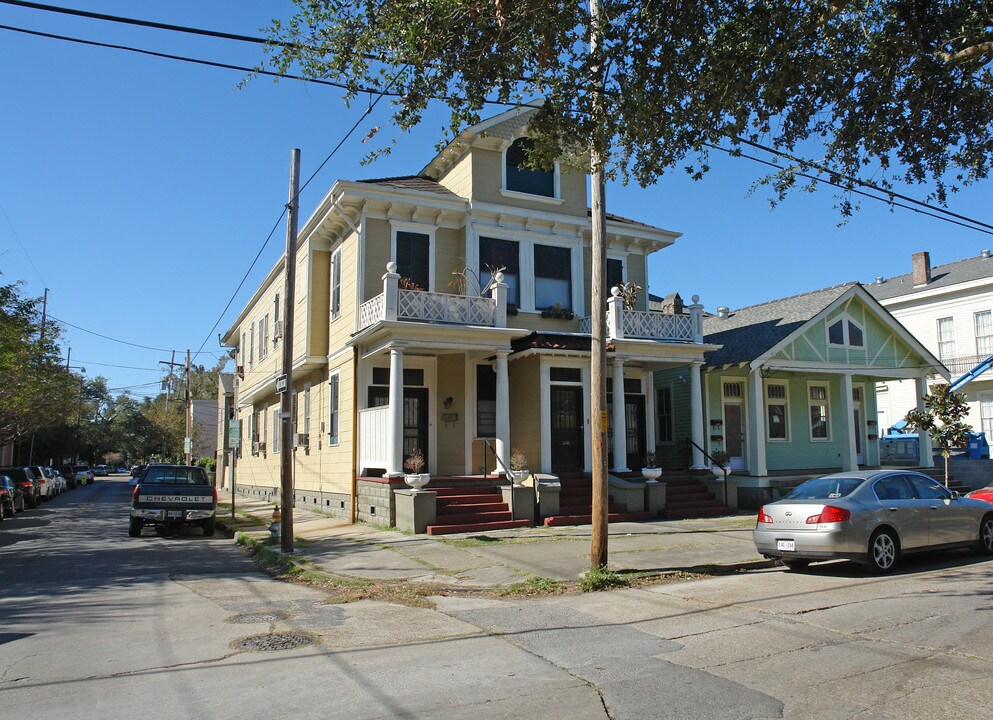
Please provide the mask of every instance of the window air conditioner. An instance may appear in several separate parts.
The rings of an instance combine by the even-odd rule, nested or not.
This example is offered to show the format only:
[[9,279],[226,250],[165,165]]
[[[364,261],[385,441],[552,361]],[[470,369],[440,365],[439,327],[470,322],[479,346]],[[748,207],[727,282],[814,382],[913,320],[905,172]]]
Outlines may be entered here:
[[276,320],[273,324],[273,341],[282,338],[282,321]]
[[293,443],[295,447],[302,447],[306,448],[309,447],[309,434],[303,433],[296,433],[293,437]]
[[256,441],[253,441],[252,446],[252,454],[257,456],[260,452],[260,442]]

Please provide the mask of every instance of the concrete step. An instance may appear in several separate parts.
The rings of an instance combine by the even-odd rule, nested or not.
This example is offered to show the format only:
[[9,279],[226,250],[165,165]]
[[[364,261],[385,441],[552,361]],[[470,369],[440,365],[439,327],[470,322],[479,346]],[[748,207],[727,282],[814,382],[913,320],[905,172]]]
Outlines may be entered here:
[[439,517],[448,515],[485,512],[509,511],[508,503],[500,502],[472,503],[445,505],[437,504],[437,514]]
[[445,505],[450,506],[455,505],[478,504],[482,504],[494,502],[502,502],[502,495],[490,493],[492,494],[470,494],[458,495],[438,496],[437,503],[439,507]]
[[737,514],[737,508],[729,508],[722,506],[720,508],[708,510],[666,510],[659,513],[659,518],[672,520],[683,519],[692,519],[710,517],[721,517]]
[[436,519],[436,525],[440,526],[477,524],[513,520],[513,516],[509,510],[500,510],[491,512],[485,511],[459,514],[445,515],[439,515]]

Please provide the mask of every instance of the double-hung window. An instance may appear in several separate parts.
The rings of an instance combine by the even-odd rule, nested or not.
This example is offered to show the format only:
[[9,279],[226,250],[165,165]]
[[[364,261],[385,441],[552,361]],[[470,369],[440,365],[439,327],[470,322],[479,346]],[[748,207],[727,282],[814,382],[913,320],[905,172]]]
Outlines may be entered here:
[[526,167],[529,154],[535,144],[530,138],[524,137],[518,139],[507,149],[505,158],[506,190],[553,198],[555,197],[555,172],[551,171]]
[[810,423],[810,440],[830,440],[829,425],[829,408],[828,385],[824,383],[808,383],[808,404]]
[[504,281],[508,286],[508,303],[515,305],[520,305],[520,262],[519,243],[514,241],[480,236],[479,241],[479,275],[481,287],[485,287],[490,281],[495,272],[500,271],[504,273]]
[[331,320],[337,319],[340,315],[341,307],[341,275],[342,251],[340,247],[332,254],[331,283]]
[[401,278],[409,281],[422,290],[430,290],[430,236],[426,234],[408,231],[397,231],[395,236],[397,272]]
[[993,354],[993,313],[989,310],[975,313],[974,317],[977,353],[981,358]]
[[767,439],[772,440],[789,440],[788,403],[788,395],[786,383],[775,383],[771,382],[766,384],[766,411]]
[[280,416],[280,406],[277,405],[272,412],[272,435],[273,445],[272,452],[277,453],[281,452],[281,434],[282,424]]
[[571,249],[564,247],[540,245],[535,244],[534,249],[535,309],[542,310],[557,307],[572,310]]
[[328,441],[329,445],[335,445],[339,444],[339,435],[340,413],[339,405],[340,391],[340,374],[336,372],[329,375],[329,411],[328,434]]
[[255,353],[255,322],[253,321],[250,327],[249,340],[249,367],[253,367],[254,363]]
[[260,334],[259,357],[260,361],[266,357],[268,353],[269,339],[269,316],[267,313],[260,321]]
[[938,342],[939,358],[942,361],[954,359],[956,355],[956,350],[954,328],[954,321],[952,317],[946,317],[937,319]]
[[279,334],[276,330],[279,326],[280,316],[280,296],[278,292],[274,294],[273,311],[273,321],[274,325],[273,340],[273,347],[277,346]]

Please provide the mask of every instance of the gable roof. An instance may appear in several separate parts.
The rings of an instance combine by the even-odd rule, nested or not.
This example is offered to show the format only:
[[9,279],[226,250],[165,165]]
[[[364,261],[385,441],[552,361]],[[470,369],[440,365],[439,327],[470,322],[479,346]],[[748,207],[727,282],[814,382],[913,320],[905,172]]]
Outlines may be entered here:
[[993,277],[993,257],[976,256],[954,262],[932,267],[931,272],[932,280],[926,286],[914,287],[912,272],[868,284],[863,287],[876,299],[883,300],[930,291],[935,289],[946,288],[959,284]]
[[852,288],[858,286],[857,281],[772,301],[732,311],[728,317],[711,316],[704,318],[704,342],[724,345],[719,349],[705,353],[706,365],[729,365],[750,362],[763,355],[811,320]]

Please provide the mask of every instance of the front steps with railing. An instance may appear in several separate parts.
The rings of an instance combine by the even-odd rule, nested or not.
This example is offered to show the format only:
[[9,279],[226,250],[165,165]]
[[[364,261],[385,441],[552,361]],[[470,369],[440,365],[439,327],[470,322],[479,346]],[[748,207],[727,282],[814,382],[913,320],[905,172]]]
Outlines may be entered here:
[[661,478],[666,484],[666,508],[658,514],[660,519],[689,519],[733,515],[737,513],[737,508],[726,506],[721,498],[716,498],[704,487],[700,484],[700,478],[710,479],[710,472],[676,471],[666,470]]

